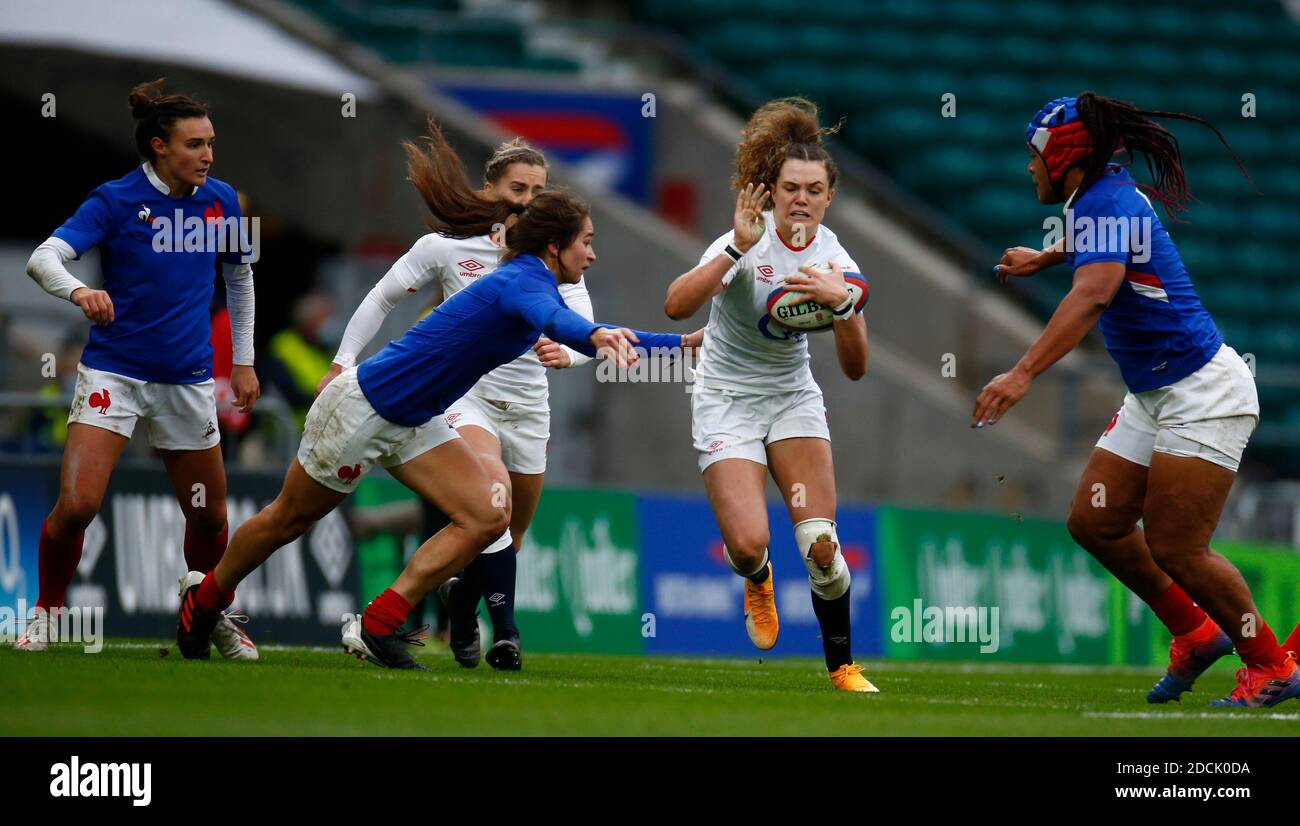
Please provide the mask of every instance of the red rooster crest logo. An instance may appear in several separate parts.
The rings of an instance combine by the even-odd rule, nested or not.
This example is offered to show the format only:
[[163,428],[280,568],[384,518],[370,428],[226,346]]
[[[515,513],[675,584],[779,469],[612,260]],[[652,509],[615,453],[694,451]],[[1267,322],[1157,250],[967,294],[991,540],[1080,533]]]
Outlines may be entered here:
[[211,208],[205,208],[203,214],[206,224],[214,221],[224,219],[223,211],[219,202],[214,200]]
[[350,484],[360,476],[362,466],[358,463],[350,467],[346,466],[340,467],[337,472],[337,476],[346,483]]
[[92,392],[89,398],[89,406],[99,411],[102,416],[111,405],[111,400],[110,393],[108,388],[104,388],[102,391]]

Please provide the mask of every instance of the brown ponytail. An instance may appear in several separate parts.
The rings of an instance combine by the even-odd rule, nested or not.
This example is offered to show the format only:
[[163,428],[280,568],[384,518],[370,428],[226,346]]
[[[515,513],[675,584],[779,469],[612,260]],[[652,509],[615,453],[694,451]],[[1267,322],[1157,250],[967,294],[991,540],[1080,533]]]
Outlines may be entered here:
[[736,154],[736,169],[731,184],[734,189],[740,190],[750,183],[761,183],[774,190],[783,163],[788,159],[822,162],[826,167],[829,189],[835,189],[838,173],[837,165],[822,145],[822,137],[837,132],[842,124],[824,128],[819,126],[818,107],[813,101],[800,97],[791,97],[769,101],[754,112],[744,128]]
[[408,176],[433,216],[429,223],[436,232],[450,237],[467,238],[496,232],[513,214],[519,217],[505,232],[504,238],[507,249],[502,261],[527,253],[545,258],[548,245],[554,243],[560,249],[567,247],[577,238],[590,211],[585,201],[570,192],[558,190],[546,190],[534,197],[526,207],[503,199],[491,198],[471,188],[459,158],[446,140],[438,124],[430,118],[427,125],[428,133],[418,142],[405,141],[403,145],[408,161]]
[[427,122],[427,134],[417,142],[404,141],[402,146],[406,153],[408,178],[422,197],[432,216],[429,225],[434,231],[450,237],[465,238],[488,234],[499,229],[510,215],[519,213],[524,208],[503,199],[490,198],[471,188],[459,158],[446,140],[439,125],[430,117]]
[[207,104],[185,94],[163,94],[164,77],[151,82],[142,83],[134,87],[129,94],[128,101],[133,117],[138,121],[135,130],[135,144],[141,158],[152,163],[156,158],[151,142],[155,136],[167,142],[176,122],[183,119],[205,117],[210,114]]

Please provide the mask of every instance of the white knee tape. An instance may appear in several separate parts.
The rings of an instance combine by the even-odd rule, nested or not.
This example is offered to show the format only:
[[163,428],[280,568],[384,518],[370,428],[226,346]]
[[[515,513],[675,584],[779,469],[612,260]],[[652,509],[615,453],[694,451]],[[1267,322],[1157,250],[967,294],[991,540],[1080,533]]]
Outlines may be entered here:
[[729,550],[724,543],[723,548],[723,555],[732,570],[741,576],[748,577],[758,573],[769,563],[769,552],[767,548],[764,549],[763,558],[760,564],[750,571],[742,571],[731,557]]
[[[819,597],[826,600],[837,599],[847,591],[851,582],[851,575],[842,554],[836,531],[836,523],[832,520],[821,518],[802,520],[794,526],[796,545],[808,571],[811,589]],[[820,566],[812,559],[812,549],[814,544],[828,541],[834,543],[834,556],[826,566]]]

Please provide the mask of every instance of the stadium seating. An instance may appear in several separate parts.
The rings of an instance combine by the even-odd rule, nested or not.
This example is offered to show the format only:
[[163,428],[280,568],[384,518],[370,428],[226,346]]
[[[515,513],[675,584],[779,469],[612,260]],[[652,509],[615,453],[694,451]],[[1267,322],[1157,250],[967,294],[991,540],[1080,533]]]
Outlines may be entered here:
[[[691,41],[700,59],[720,62],[768,95],[805,94],[821,103],[829,119],[847,116],[842,138],[903,185],[985,241],[993,252],[1009,245],[1042,243],[1042,219],[1058,212],[1038,206],[1032,196],[1021,135],[1028,116],[1049,98],[1090,90],[1135,101],[1140,107],[1197,113],[1220,126],[1263,194],[1257,194],[1212,133],[1196,125],[1172,124],[1184,152],[1190,187],[1197,198],[1183,223],[1166,221],[1210,310],[1233,347],[1255,355],[1266,423],[1300,425],[1300,385],[1293,383],[1300,361],[1300,291],[1285,253],[1300,244],[1300,226],[1293,213],[1300,191],[1300,28],[1276,0],[1149,0],[1145,4],[1106,0],[1068,11],[1050,0],[892,0],[853,4],[822,0],[792,5],[784,0],[640,0],[641,16]],[[1300,465],[1294,430],[1268,428],[1256,441],[1294,469]],[[1035,285],[1029,301],[1045,318],[1069,284],[1062,271]],[[941,117],[941,95],[956,95],[957,117]],[[1257,117],[1243,118],[1243,94],[1255,94]]]
[[386,59],[399,64],[436,64],[478,68],[496,68],[551,72],[573,72],[579,68],[579,63],[561,56],[530,53],[525,44],[523,27],[515,20],[496,16],[464,16],[461,0],[294,0],[297,4],[350,38],[373,49]]

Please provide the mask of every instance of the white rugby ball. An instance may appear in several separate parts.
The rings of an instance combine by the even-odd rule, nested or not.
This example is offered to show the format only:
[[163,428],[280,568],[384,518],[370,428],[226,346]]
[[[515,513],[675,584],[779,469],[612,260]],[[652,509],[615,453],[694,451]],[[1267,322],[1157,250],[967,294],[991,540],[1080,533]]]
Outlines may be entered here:
[[[829,329],[833,325],[834,316],[830,308],[816,302],[806,300],[805,294],[781,286],[773,290],[767,298],[768,313],[773,322],[785,328],[805,332],[811,332]],[[845,273],[845,282],[854,304],[854,312],[861,312],[867,300],[869,289],[866,279],[858,273]],[[828,275],[831,271],[828,266],[814,268]]]

